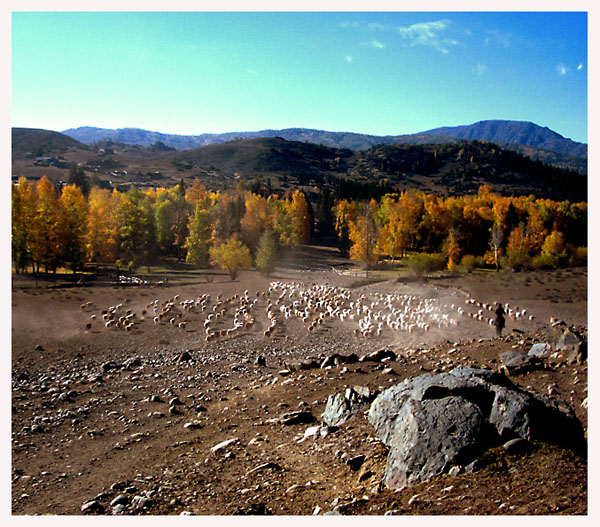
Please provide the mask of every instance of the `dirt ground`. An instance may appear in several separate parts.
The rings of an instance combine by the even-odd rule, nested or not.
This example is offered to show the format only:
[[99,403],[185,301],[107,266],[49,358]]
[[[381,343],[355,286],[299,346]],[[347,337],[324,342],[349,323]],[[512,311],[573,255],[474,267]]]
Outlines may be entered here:
[[[304,437],[304,431],[320,422],[327,398],[357,384],[380,391],[409,377],[465,365],[499,369],[501,352],[514,349],[526,352],[535,342],[542,342],[551,317],[562,320],[587,337],[587,267],[552,272],[484,273],[428,278],[423,283],[396,280],[368,281],[352,272],[340,273],[338,265],[348,263],[329,250],[308,248],[285,260],[269,279],[248,270],[233,282],[225,275],[177,283],[129,285],[35,281],[30,277],[12,276],[12,515],[128,514],[133,515],[228,515],[241,514],[322,515],[326,513],[356,515],[588,515],[587,460],[559,446],[539,443],[527,455],[509,455],[500,447],[487,453],[482,469],[452,477],[447,475],[396,492],[381,482],[387,452],[362,413],[327,434]],[[426,300],[440,315],[424,329],[394,330],[384,327],[378,336],[357,335],[358,321],[326,316],[309,331],[314,315],[304,320],[290,311],[300,305],[299,291],[312,292],[317,300],[343,292],[349,302],[382,306],[387,295],[398,295],[417,310]],[[566,400],[587,430],[587,363],[546,362],[544,368],[511,377],[515,385]],[[501,301],[524,316],[508,320],[503,336],[498,338],[486,319],[486,304]],[[358,362],[319,367],[332,353],[364,355],[385,348],[396,352],[396,360],[385,362]],[[233,332],[235,311],[248,296],[246,325]],[[130,320],[107,328],[103,313],[111,309]],[[154,321],[167,301],[172,303],[169,314]],[[205,322],[210,314],[209,328],[214,335],[207,343]],[[466,315],[483,309],[484,321]],[[269,305],[277,320],[270,332]],[[361,466],[352,461],[364,454]]]

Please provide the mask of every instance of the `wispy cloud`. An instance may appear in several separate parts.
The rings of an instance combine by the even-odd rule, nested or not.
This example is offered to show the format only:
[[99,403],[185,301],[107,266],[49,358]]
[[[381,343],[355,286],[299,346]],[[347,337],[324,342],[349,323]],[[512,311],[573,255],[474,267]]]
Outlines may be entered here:
[[557,65],[556,70],[558,72],[559,76],[566,76],[568,69],[563,63]]
[[511,46],[511,42],[513,37],[511,33],[506,33],[495,30],[490,30],[487,32],[487,36],[484,41],[484,46],[498,46],[507,49]]
[[397,27],[396,31],[403,39],[408,41],[411,47],[420,45],[432,47],[444,54],[448,54],[450,46],[458,44],[456,40],[445,38],[443,34],[449,26],[450,22],[447,20],[441,20],[439,21],[427,22],[414,24],[406,27]]
[[483,64],[478,63],[472,68],[472,72],[477,76],[481,76],[486,72],[487,68],[487,66]]
[[350,54],[345,54],[344,58],[347,63],[352,63],[353,61],[353,56]]
[[365,42],[363,45],[377,49],[383,49],[387,46],[385,44],[377,40],[372,40],[368,42]]

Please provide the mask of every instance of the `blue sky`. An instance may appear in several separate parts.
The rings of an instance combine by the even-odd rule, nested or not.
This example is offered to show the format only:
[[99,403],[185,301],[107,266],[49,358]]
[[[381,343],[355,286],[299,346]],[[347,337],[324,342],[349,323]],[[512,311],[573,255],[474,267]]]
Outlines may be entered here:
[[573,140],[587,142],[588,112],[588,18],[586,12],[363,12],[146,12],[13,12],[11,22],[12,126],[41,128],[59,131],[84,125],[111,128],[136,127],[167,133],[192,134],[300,127],[383,135],[413,133],[441,126],[455,126],[487,119],[525,120],[548,127]]

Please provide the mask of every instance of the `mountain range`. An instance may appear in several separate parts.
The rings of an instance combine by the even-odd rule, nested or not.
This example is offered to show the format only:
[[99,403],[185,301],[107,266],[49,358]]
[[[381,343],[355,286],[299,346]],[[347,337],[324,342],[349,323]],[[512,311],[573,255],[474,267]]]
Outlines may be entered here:
[[[338,197],[367,197],[384,193],[416,189],[439,195],[451,195],[477,192],[481,185],[488,185],[493,191],[503,195],[531,195],[560,200],[582,201],[587,199],[587,159],[558,153],[552,153],[558,160],[575,159],[581,164],[575,169],[569,162],[566,166],[550,164],[486,140],[466,139],[439,134],[419,134],[421,143],[377,144],[365,150],[356,150],[311,142],[286,139],[280,136],[244,138],[188,149],[176,150],[158,139],[149,146],[105,140],[85,144],[63,133],[36,129],[12,128],[12,179],[22,176],[33,179],[46,175],[56,182],[68,180],[70,168],[75,164],[99,185],[126,191],[132,184],[138,188],[169,187],[181,181],[191,184],[196,179],[212,189],[237,188],[240,184],[255,191],[284,193],[299,188],[315,201],[321,191],[327,188]],[[546,137],[556,139],[552,132],[533,126],[539,138]],[[499,136],[500,131],[488,124],[487,129]],[[520,146],[523,150],[536,148],[531,146]],[[442,143],[431,140],[446,137]]]
[[237,139],[280,137],[290,141],[307,142],[331,147],[362,151],[377,145],[408,144],[416,145],[456,143],[466,139],[493,142],[506,149],[515,151],[532,158],[554,166],[583,172],[587,171],[587,144],[572,141],[549,129],[530,122],[501,120],[485,120],[470,125],[451,127],[444,127],[413,134],[381,136],[346,132],[337,132],[300,128],[290,128],[278,130],[265,130],[253,132],[234,132],[218,134],[183,135],[166,134],[135,128],[110,129],[90,127],[69,128],[62,133],[88,145],[105,141],[111,141],[124,144],[148,146],[160,143],[177,150],[186,150],[214,144],[221,144]]

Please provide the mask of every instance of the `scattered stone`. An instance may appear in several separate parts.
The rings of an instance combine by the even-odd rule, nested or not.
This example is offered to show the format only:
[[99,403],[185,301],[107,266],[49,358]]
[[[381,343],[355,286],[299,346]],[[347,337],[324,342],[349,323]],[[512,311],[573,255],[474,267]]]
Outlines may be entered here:
[[516,438],[506,442],[503,446],[504,450],[509,454],[514,454],[516,455],[526,453],[532,450],[533,445],[525,439],[521,438]]
[[396,360],[396,355],[392,350],[382,349],[377,351],[370,353],[364,356],[359,359],[360,362],[381,362],[385,360]]
[[256,358],[255,363],[255,365],[259,366],[266,367],[266,359],[264,356],[260,355]]
[[500,359],[503,364],[500,368],[501,372],[508,376],[525,373],[543,367],[543,363],[539,357],[534,355],[525,355],[515,350],[511,350],[500,354]]
[[307,424],[315,422],[317,419],[313,415],[310,409],[304,409],[306,410],[288,412],[279,417],[279,421],[281,424],[286,425]]
[[105,510],[103,506],[97,501],[93,500],[86,503],[81,507],[81,512],[84,514],[104,514]]
[[211,452],[215,453],[226,448],[231,445],[239,442],[239,438],[233,438],[226,440],[216,445],[211,448]]
[[35,352],[36,351],[44,351],[44,347],[41,345],[39,344],[34,347]]
[[365,460],[365,455],[357,455],[347,460],[346,463],[350,468],[351,470],[356,471],[360,469],[363,464]]
[[530,349],[528,353],[529,356],[541,357],[545,357],[549,355],[551,351],[550,345],[546,343],[538,343],[533,345]]
[[117,505],[113,507],[112,512],[113,515],[122,515],[127,513],[127,507],[123,504],[117,504]]
[[128,359],[124,364],[125,369],[130,370],[134,368],[138,367],[142,365],[142,361],[139,357],[135,357],[135,358]]
[[192,422],[188,422],[183,425],[184,428],[187,429],[193,430],[194,429],[199,429],[203,427],[203,424],[197,421],[190,421]]
[[185,351],[183,352],[177,356],[176,361],[177,362],[186,362],[192,360],[192,356],[190,352],[189,351]]
[[102,371],[106,373],[107,372],[111,370],[119,368],[119,366],[116,362],[112,361],[108,361],[103,363],[102,363],[101,367]]
[[233,512],[233,515],[272,515],[272,513],[263,503],[253,504],[246,508],[239,508]]
[[109,504],[113,507],[120,504],[125,505],[129,504],[129,497],[125,494],[119,494],[118,496],[113,499]]
[[139,510],[144,508],[150,505],[151,501],[148,497],[137,495],[132,498],[131,504],[133,509],[135,510]]
[[339,393],[328,397],[325,409],[322,415],[322,420],[325,425],[332,426],[338,426],[345,422],[355,415],[359,413],[364,406],[373,400],[374,396],[368,388],[359,386],[355,386],[352,388],[348,388],[343,395]]
[[284,469],[278,464],[274,462],[266,462],[252,469],[247,473],[248,475],[257,472],[264,470],[271,469],[280,471]]

